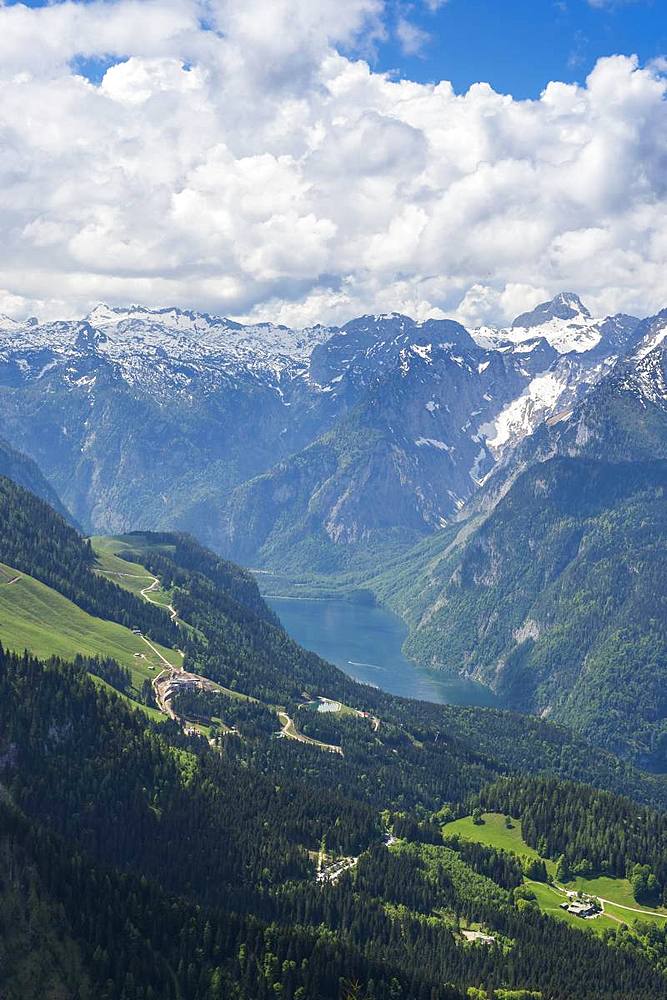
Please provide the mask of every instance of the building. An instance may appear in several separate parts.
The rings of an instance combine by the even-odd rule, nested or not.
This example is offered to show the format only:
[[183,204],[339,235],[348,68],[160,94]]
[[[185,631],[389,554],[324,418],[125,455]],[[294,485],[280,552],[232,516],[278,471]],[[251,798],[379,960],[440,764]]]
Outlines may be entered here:
[[561,908],[572,914],[582,918],[591,918],[596,916],[600,912],[598,904],[593,900],[577,900],[571,899],[566,903],[561,904]]

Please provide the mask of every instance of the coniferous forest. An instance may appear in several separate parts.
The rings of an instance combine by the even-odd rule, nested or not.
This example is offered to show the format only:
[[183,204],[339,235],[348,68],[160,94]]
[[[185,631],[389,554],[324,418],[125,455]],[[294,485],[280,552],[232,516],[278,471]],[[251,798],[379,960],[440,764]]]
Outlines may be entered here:
[[[8,1000],[50,995],[128,1000],[254,998],[390,1000],[536,996],[556,1000],[645,1000],[667,989],[667,931],[656,922],[622,925],[599,934],[566,925],[539,910],[524,876],[544,882],[550,859],[575,873],[628,875],[643,902],[663,901],[666,847],[664,783],[544,722],[496,710],[473,710],[410,702],[358,684],[289,639],[259,596],[251,577],[178,534],[135,535],[128,566],[142,565],[168,587],[178,620],[96,574],[94,550],[44,503],[5,480],[0,491],[1,559],[74,598],[92,582],[86,599],[99,616],[135,624],[183,649],[185,670],[218,683],[218,688],[184,688],[173,700],[177,716],[200,721],[200,731],[148,714],[130,699],[128,671],[107,660],[47,661],[3,650],[0,655],[1,812],[0,973]],[[545,860],[529,867],[514,854],[447,835],[446,821],[484,808],[520,818],[526,842]],[[305,739],[341,748],[334,753],[295,739],[278,738],[279,712],[288,713]],[[322,693],[346,705],[342,715],[309,711],[304,703]],[[339,859],[344,863],[338,877],[321,880],[316,873]],[[489,943],[466,940],[465,928],[483,928]]]

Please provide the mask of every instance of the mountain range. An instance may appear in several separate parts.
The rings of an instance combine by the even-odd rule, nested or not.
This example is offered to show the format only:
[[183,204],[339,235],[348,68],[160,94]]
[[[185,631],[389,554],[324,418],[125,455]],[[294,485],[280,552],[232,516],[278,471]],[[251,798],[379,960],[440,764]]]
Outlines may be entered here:
[[452,520],[495,465],[546,417],[566,410],[640,341],[645,324],[625,315],[595,319],[574,294],[562,294],[503,329],[468,330],[448,319],[417,322],[397,314],[361,317],[339,328],[319,326],[299,331],[269,324],[246,326],[204,314],[167,309],[97,307],[81,322],[0,321],[0,418],[6,439],[36,462],[71,513],[86,530],[115,531],[135,527],[177,527],[189,530],[224,554],[251,564],[280,564],[334,567],[346,565],[358,544],[411,543]]
[[98,307],[80,322],[0,321],[0,412],[8,473],[64,511],[87,532],[117,532],[135,528],[188,530],[223,555],[288,576],[344,580],[392,606],[410,627],[405,651],[432,668],[458,672],[490,685],[509,705],[572,725],[608,748],[661,771],[667,768],[664,499],[667,452],[666,311],[642,320],[624,315],[594,318],[576,295],[564,292],[503,328],[466,329],[452,320],[415,321],[398,314],[361,317],[338,328],[319,326],[300,331],[269,325],[248,326],[194,312]]
[[[0,463],[0,993],[9,1000],[76,997],[80,1000],[311,1000],[647,1000],[664,994],[667,981],[667,703],[667,317],[593,319],[575,296],[564,294],[503,330],[468,330],[446,319],[418,323],[401,316],[364,317],[339,329],[249,328],[197,314],[99,308],[81,323],[3,323]],[[293,642],[262,598],[255,577],[181,531],[150,530],[173,521],[213,538],[216,546],[280,570],[282,583],[328,587],[354,601],[361,589],[398,611],[410,627],[405,650],[434,669],[463,673],[493,687],[511,710],[433,704],[401,698],[358,682]],[[83,537],[106,523],[126,527],[136,515],[143,530]]]
[[418,660],[484,680],[516,707],[572,724],[597,742],[638,758],[661,771],[667,770],[667,502],[667,348],[660,322],[644,327],[639,348],[601,380],[571,410],[545,421],[498,464],[470,506],[467,519],[456,529],[435,537],[402,558],[401,571],[378,585],[381,593],[413,627],[406,649]]

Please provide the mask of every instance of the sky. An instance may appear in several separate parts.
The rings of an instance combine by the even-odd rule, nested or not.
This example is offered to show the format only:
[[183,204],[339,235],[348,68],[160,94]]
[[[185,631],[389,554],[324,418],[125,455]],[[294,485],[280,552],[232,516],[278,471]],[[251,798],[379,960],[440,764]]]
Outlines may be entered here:
[[561,290],[577,291],[593,312],[649,314],[667,306],[667,7],[664,0],[240,0],[105,0],[5,3],[0,2],[0,312],[19,318],[33,313],[43,318],[82,316],[97,302],[197,308],[249,321],[268,320],[299,326],[341,322],[365,312],[401,311],[420,318],[451,316],[467,324],[503,323]]

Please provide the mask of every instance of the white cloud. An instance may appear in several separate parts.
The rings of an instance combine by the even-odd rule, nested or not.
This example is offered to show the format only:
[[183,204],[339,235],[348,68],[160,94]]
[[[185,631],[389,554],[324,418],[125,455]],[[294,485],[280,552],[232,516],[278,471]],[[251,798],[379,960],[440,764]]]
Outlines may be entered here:
[[396,30],[396,34],[403,52],[407,55],[419,55],[430,40],[428,32],[409,20],[407,17],[400,15],[397,21]]
[[[479,83],[458,96],[449,84],[425,85],[381,75],[351,51],[368,51],[384,30],[381,0],[245,0],[95,0],[91,4],[61,3],[38,9],[0,7],[0,298],[11,313],[77,314],[99,299],[188,305],[229,314],[297,323],[344,320],[363,311],[403,310],[419,317],[454,315],[470,323],[507,319],[561,288],[577,290],[593,309],[649,312],[667,305],[664,277],[667,260],[667,117],[665,66],[617,56],[599,62],[583,87],[555,82],[535,101],[519,101]],[[75,57],[102,58],[108,67],[98,87],[76,73]]]

